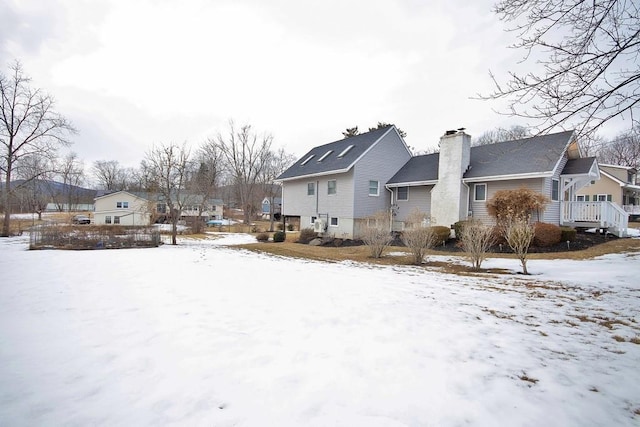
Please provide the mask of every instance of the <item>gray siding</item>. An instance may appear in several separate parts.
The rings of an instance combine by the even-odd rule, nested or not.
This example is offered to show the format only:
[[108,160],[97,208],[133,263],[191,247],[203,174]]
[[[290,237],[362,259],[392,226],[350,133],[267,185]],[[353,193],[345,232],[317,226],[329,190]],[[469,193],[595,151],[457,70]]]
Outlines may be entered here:
[[395,221],[405,221],[410,213],[413,209],[418,209],[426,214],[430,214],[431,204],[431,192],[433,185],[428,186],[421,186],[409,187],[408,192],[408,200],[404,201],[397,201],[397,189],[394,187],[394,199],[398,207],[396,212]]
[[[358,161],[354,168],[354,218],[365,218],[379,211],[390,209],[390,192],[383,187],[399,169],[408,162],[411,157],[404,144],[395,131],[389,133]],[[369,196],[368,192],[370,180],[377,180],[379,184],[379,196]]]
[[544,187],[545,179],[541,178],[536,178],[534,179],[527,179],[503,181],[494,181],[486,182],[487,186],[487,196],[486,201],[474,201],[474,184],[480,184],[483,182],[475,183],[470,183],[469,200],[470,198],[469,208],[474,218],[478,219],[487,224],[495,224],[495,219],[489,215],[486,206],[486,202],[492,198],[498,190],[514,190],[523,187],[529,188],[542,194],[546,194]]

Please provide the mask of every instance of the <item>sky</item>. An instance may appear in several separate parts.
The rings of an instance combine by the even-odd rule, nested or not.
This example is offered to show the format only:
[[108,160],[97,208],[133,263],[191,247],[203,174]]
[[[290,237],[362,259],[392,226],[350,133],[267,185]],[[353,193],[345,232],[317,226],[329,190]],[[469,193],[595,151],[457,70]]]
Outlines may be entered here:
[[500,126],[529,125],[495,112],[504,110],[504,103],[474,99],[493,90],[490,69],[500,80],[522,58],[522,52],[507,48],[515,40],[491,9],[494,1],[438,0],[376,0],[304,2],[293,0],[134,0],[0,0],[0,65],[4,71],[13,60],[20,60],[33,85],[42,88],[55,97],[58,111],[67,117],[78,130],[71,149],[88,164],[98,160],[117,160],[124,166],[136,166],[154,144],[186,143],[195,148],[206,139],[228,131],[230,119],[238,125],[250,124],[256,133],[273,135],[273,147],[283,148],[297,158],[315,146],[341,139],[343,130],[357,125],[362,132],[382,121],[395,124],[407,133],[406,143],[417,152],[434,148],[446,130],[464,127],[473,136]]
[[[489,258],[482,267],[505,270],[502,274],[457,275],[443,273],[433,266],[415,267],[406,265],[406,255],[395,247],[384,256],[398,259],[397,265],[377,266],[357,263],[308,261],[233,249],[229,245],[255,242],[253,235],[210,233],[207,238],[179,237],[179,246],[165,245],[158,248],[90,251],[27,250],[29,236],[0,239],[0,301],[0,384],[11,386],[0,388],[0,417],[6,425],[187,426],[251,427],[336,426],[400,427],[417,426],[637,426],[640,419],[640,356],[639,295],[640,253],[613,254],[590,260],[529,260],[530,277],[521,275],[518,259]],[[429,255],[427,261],[468,264],[462,257]]]

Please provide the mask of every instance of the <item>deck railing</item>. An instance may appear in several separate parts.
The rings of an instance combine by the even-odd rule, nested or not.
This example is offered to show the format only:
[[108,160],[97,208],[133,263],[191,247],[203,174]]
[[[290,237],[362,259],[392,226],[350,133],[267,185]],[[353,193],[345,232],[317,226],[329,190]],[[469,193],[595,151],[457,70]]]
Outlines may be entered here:
[[635,215],[640,215],[640,205],[624,205],[623,207],[624,211],[630,214]]
[[570,202],[564,201],[563,208],[562,223],[582,223],[597,224],[599,227],[611,229],[618,234],[625,234],[628,226],[628,219],[629,213],[615,203],[606,201],[594,202],[582,202],[574,201]]

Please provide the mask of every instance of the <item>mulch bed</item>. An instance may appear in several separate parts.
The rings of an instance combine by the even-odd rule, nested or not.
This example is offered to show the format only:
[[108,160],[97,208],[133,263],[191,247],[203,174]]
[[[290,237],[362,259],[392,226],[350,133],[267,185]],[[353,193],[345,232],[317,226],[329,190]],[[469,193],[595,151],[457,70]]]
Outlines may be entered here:
[[[555,245],[547,247],[542,247],[530,246],[528,253],[546,253],[575,251],[583,250],[604,243],[613,239],[618,239],[615,235],[607,234],[609,235],[583,232],[578,232],[575,240],[571,242],[561,242]],[[327,239],[321,246],[333,246],[337,247],[360,246],[364,244],[361,240],[343,239]],[[445,245],[439,245],[433,248],[433,250],[445,252],[463,252],[456,239],[449,239]],[[501,245],[496,245],[488,251],[492,253],[512,253],[511,249],[505,244]],[[392,242],[392,246],[405,246],[400,240],[397,239]]]

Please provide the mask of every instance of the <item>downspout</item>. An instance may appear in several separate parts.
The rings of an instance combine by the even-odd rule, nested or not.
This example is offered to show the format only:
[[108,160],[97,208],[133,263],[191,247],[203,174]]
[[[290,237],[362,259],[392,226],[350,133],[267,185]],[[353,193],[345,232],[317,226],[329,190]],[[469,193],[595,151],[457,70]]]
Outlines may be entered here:
[[464,186],[465,186],[467,190],[466,205],[466,214],[465,219],[469,219],[470,205],[470,195],[471,197],[470,187],[466,182],[462,181],[461,181]]
[[386,184],[385,187],[390,193],[390,216],[389,231],[393,231],[393,213],[394,197],[393,190],[391,190]]

